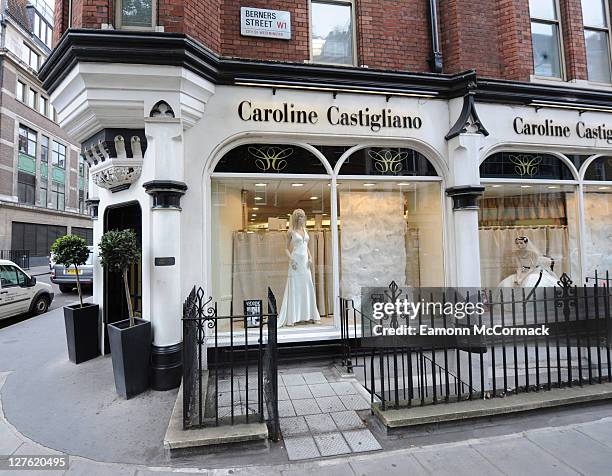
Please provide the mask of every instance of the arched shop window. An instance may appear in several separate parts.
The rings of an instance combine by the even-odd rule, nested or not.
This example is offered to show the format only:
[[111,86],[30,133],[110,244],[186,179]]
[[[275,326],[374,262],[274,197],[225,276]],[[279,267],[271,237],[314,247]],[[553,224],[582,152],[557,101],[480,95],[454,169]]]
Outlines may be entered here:
[[584,193],[584,223],[585,227],[584,248],[585,263],[584,268],[588,276],[592,277],[596,269],[603,274],[606,270],[612,272],[612,156],[603,156],[597,158],[589,164],[584,177],[586,182],[583,187]]
[[[211,178],[211,265],[212,293],[218,301],[220,315],[244,315],[245,302],[262,301],[265,311],[268,287],[274,292],[280,310],[288,277],[287,234],[289,219],[294,210],[303,209],[307,215],[308,244],[313,261],[312,272],[318,310],[322,318],[322,324],[333,325],[333,272],[331,218],[331,178],[321,159],[304,147],[285,144],[245,144],[237,147],[226,153],[217,164]],[[234,332],[244,332],[243,322],[237,320],[233,325]],[[227,327],[221,331],[231,331],[227,322]]]
[[425,156],[412,149],[372,147],[357,150],[344,161],[339,170],[337,190],[340,268],[340,296],[360,302],[361,287],[376,286],[386,287],[394,280],[399,286],[443,286],[444,282],[443,244],[442,240],[443,220],[441,193],[441,181],[434,168]]
[[340,175],[401,176],[437,176],[435,169],[425,156],[414,150],[405,148],[379,148],[365,148],[357,150],[349,157],[345,160],[340,169]]
[[215,172],[246,173],[259,174],[263,173],[270,174],[278,173],[287,174],[326,174],[327,172],[321,160],[307,149],[295,145],[279,144],[247,144],[235,148],[225,154],[215,167]]
[[[486,287],[533,287],[539,278],[540,286],[551,286],[565,271],[579,283],[580,274],[578,189],[570,168],[558,157],[550,154],[515,152],[495,153],[484,160],[480,167],[481,182],[485,189],[479,204],[479,234],[482,284]],[[519,245],[524,236],[528,239],[529,249],[536,251],[538,259],[530,263],[521,263]]]
[[585,173],[584,179],[594,181],[612,181],[612,157],[608,156],[602,156],[594,160],[588,167]]
[[480,178],[526,179],[569,180],[574,179],[570,169],[559,157],[552,155],[543,153],[499,152],[488,157],[480,166]]

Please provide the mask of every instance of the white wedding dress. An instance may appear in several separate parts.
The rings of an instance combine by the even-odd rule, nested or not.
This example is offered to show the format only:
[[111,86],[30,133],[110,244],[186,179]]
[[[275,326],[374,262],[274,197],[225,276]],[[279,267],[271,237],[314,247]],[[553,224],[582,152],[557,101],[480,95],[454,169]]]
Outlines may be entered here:
[[291,231],[291,243],[293,247],[291,254],[291,258],[297,265],[295,270],[289,262],[288,276],[282,303],[278,319],[278,327],[289,326],[302,321],[320,321],[320,316],[316,305],[315,292],[312,278],[308,263],[308,248],[309,236],[306,231],[303,237],[295,231]]

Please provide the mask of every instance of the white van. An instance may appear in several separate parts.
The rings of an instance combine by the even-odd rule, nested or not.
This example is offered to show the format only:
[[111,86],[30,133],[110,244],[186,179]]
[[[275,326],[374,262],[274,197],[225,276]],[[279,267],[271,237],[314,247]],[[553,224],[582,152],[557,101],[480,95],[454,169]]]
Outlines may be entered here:
[[53,289],[49,284],[43,283],[38,283],[35,277],[31,277],[17,265],[11,261],[7,260],[0,260],[0,319],[6,318],[25,313],[43,314],[47,311],[54,297]]

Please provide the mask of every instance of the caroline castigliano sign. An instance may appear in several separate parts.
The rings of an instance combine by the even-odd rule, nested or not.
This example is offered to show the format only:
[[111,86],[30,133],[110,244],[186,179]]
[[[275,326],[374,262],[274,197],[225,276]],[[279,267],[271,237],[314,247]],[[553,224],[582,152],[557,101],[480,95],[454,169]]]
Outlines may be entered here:
[[241,7],[240,13],[241,25],[241,35],[246,36],[250,36],[289,40],[291,39],[291,21],[290,12],[286,11],[263,9],[247,7]]

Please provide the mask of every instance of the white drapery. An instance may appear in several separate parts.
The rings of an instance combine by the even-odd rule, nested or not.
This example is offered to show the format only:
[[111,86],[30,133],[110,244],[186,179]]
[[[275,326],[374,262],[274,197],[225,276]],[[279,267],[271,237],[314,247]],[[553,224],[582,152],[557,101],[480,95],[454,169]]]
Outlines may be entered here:
[[566,226],[502,227],[480,227],[479,232],[481,262],[482,284],[486,287],[496,287],[506,277],[516,272],[515,265],[512,258],[515,247],[514,240],[519,236],[527,236],[543,256],[554,260],[554,272],[558,277],[564,272],[570,273],[569,240],[569,234]]
[[[232,290],[233,312],[236,316],[242,314],[243,300],[259,299],[263,301],[265,311],[267,304],[267,290],[268,286],[272,289],[277,301],[277,307],[280,309],[288,273],[288,259],[285,252],[287,231],[277,231],[265,230],[256,232],[248,232],[238,231],[233,233],[233,259]],[[331,232],[327,230],[307,230],[310,237],[309,248],[313,258],[313,267],[312,274],[318,310],[322,317],[333,314],[333,296]]]

